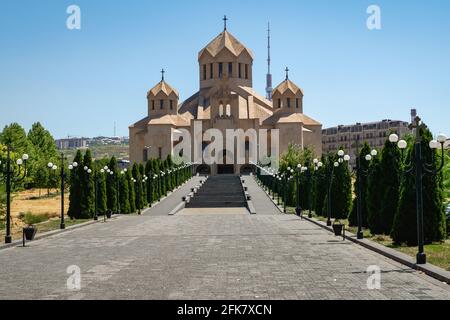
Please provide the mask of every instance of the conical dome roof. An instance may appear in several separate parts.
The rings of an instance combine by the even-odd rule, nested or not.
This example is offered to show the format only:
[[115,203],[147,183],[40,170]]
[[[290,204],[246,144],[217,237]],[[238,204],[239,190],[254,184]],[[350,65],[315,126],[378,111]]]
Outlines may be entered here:
[[277,92],[281,94],[282,96],[287,90],[291,90],[295,95],[300,92],[301,95],[303,95],[303,90],[295,84],[295,83],[288,79],[286,79],[276,87],[273,91],[272,95],[276,93]]
[[200,51],[198,56],[199,58],[204,54],[202,53],[208,52],[213,58],[224,49],[228,49],[233,55],[238,56],[244,51],[246,50],[253,60],[253,55],[250,49],[245,46],[231,34],[226,30],[221,33],[215,38],[204,48]]
[[148,92],[147,96],[151,95],[156,96],[158,93],[162,92],[166,95],[168,96],[172,93],[175,93],[176,96],[179,97],[179,95],[177,91],[171,86],[166,82],[163,80],[160,81],[160,82],[151,89]]

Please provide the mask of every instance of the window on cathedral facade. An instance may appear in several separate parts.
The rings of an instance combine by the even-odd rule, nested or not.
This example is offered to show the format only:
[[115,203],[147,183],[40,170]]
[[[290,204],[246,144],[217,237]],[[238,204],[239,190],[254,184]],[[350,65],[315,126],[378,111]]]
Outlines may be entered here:
[[153,100],[151,101],[152,105],[152,110],[155,110],[155,101]]
[[162,110],[164,106],[164,100],[162,99],[160,99],[160,109]]
[[290,108],[291,106],[291,99],[289,98],[287,98],[287,107]]
[[173,100],[170,100],[170,110],[173,110]]
[[234,63],[230,62],[228,64],[228,78],[231,78],[232,76],[232,70],[233,64]]
[[245,79],[248,79],[248,64],[245,64]]
[[281,108],[281,99],[278,99],[277,104],[278,102],[278,108]]
[[299,107],[299,100],[300,99],[296,98],[296,109],[300,108]]
[[162,159],[162,147],[159,147],[158,150],[158,155],[159,159]]
[[210,79],[214,78],[213,77],[213,63],[210,63]]
[[242,65],[240,62],[238,65],[238,77],[241,78],[242,78]]
[[218,76],[220,78],[222,78],[223,68],[223,63],[221,62],[220,61],[218,65],[219,69],[219,73]]
[[206,70],[206,65],[203,65],[203,80],[206,80],[207,71]]
[[143,162],[147,162],[148,160],[148,150],[145,148],[144,147],[143,154]]

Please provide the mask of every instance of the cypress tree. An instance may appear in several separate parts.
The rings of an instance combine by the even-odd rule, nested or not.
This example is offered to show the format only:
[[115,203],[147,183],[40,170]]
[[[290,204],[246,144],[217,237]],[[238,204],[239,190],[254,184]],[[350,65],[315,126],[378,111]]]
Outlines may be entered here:
[[325,198],[327,191],[326,167],[327,163],[325,157],[322,155],[321,160],[323,166],[318,169],[318,170],[314,172],[313,189],[313,205],[315,213],[320,216],[325,216],[324,211],[323,212]]
[[383,223],[382,218],[380,212],[380,207],[382,199],[383,187],[380,177],[384,174],[382,170],[380,157],[375,157],[371,162],[369,168],[368,187],[366,199],[367,203],[368,216],[367,219],[369,228],[372,234],[383,234]]
[[[357,202],[359,197],[361,197],[361,207],[362,227],[368,227],[367,220],[367,199],[368,177],[368,171],[371,163],[364,158],[371,152],[371,149],[367,142],[365,142],[362,147],[358,156],[360,163],[360,169],[361,173],[356,175],[356,180],[354,185],[354,189],[356,197],[353,200],[352,209],[348,218],[350,226],[357,226]],[[359,194],[358,189],[359,179],[361,179],[361,195]]]
[[[90,149],[87,149],[83,159],[82,170],[82,177],[81,182],[82,190],[81,213],[82,218],[91,218],[95,210],[94,178],[93,165]],[[93,172],[89,174],[87,170],[84,170],[85,167]]]
[[142,193],[142,187],[140,182],[140,178],[139,167],[137,164],[138,163],[134,163],[132,167],[132,177],[138,182],[134,183],[135,189],[135,204],[136,210],[138,209],[142,209],[142,207],[140,201],[140,196]]
[[165,175],[161,175],[161,188],[161,196],[166,196],[167,194],[167,174],[166,161],[162,161],[160,164],[160,169],[164,174]]
[[381,164],[381,172],[384,173],[380,176],[382,187],[382,194],[380,206],[381,232],[384,234],[389,235],[392,229],[393,220],[398,207],[400,183],[400,175],[401,153],[396,144],[392,143],[388,140],[386,140],[382,153]]
[[117,161],[115,157],[113,156],[110,160],[108,166],[108,168],[113,172],[112,176],[111,174],[107,174],[106,179],[107,204],[107,208],[113,212],[117,213],[118,212],[117,203],[117,176],[118,172],[117,167]]
[[100,172],[100,168],[96,168],[97,172],[97,204],[98,214],[101,215],[106,214],[107,208],[107,196],[106,181],[107,177],[105,177],[105,174],[101,174]]
[[152,187],[153,179],[153,169],[152,164],[153,166],[153,162],[152,160],[148,160],[146,163],[145,168],[145,174],[148,178],[148,181],[146,191],[146,200],[148,204],[152,204],[153,202],[153,197],[152,193],[153,193]]
[[136,201],[135,184],[132,180],[133,178],[131,170],[128,170],[126,174],[127,175],[126,179],[128,184],[128,191],[129,189],[128,196],[130,210],[130,213],[132,213],[136,212]]
[[120,212],[126,214],[132,213],[131,212],[129,196],[129,185],[128,174],[124,173],[122,174],[121,172],[119,179],[119,190]]
[[157,177],[154,182],[154,191],[155,201],[160,199],[162,195],[161,190],[161,184],[160,163],[158,159],[157,159],[155,160],[154,161],[154,167],[155,171],[154,172]]
[[139,172],[141,179],[141,208],[145,208],[147,205],[147,182],[144,182],[145,170],[144,166],[143,164],[139,164]]
[[[351,209],[352,200],[351,187],[351,178],[348,163],[344,162],[337,167],[333,167],[333,173],[331,187],[331,214],[333,218],[340,219],[347,218]],[[330,155],[327,162],[327,166],[334,166],[334,162],[338,159],[336,155]],[[327,198],[325,201],[324,209],[325,215],[327,212]]]
[[[423,192],[423,224],[424,240],[425,244],[429,244],[435,241],[441,241],[446,237],[445,225],[446,227],[443,199],[443,178],[442,171],[436,175],[425,174],[422,180]],[[395,244],[400,244],[405,243],[409,246],[414,246],[418,244],[417,235],[416,193],[415,179],[414,175],[408,173],[404,173],[401,180],[399,207],[394,219],[391,236]],[[432,133],[426,128],[422,127],[418,129],[421,137],[421,150],[423,162],[432,164],[430,169],[438,169],[440,162],[440,158],[436,156],[436,151],[429,148],[429,143],[432,139]],[[415,165],[414,161],[415,155],[414,145],[410,143],[407,156],[413,167],[413,172],[415,172]]]
[[70,173],[70,187],[68,216],[73,219],[80,218],[81,214],[82,189],[81,181],[83,173],[82,155],[80,150],[78,150],[75,156],[74,160],[79,166],[73,168]]

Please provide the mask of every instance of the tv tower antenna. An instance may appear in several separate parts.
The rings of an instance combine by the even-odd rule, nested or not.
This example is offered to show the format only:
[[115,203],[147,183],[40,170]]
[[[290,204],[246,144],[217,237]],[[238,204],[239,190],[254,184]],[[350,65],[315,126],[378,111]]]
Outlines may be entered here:
[[270,54],[270,23],[268,23],[267,36],[268,44],[267,42],[268,56],[267,61],[268,67],[268,71],[266,77],[266,97],[268,100],[272,100],[272,76],[270,72],[270,65],[271,61]]

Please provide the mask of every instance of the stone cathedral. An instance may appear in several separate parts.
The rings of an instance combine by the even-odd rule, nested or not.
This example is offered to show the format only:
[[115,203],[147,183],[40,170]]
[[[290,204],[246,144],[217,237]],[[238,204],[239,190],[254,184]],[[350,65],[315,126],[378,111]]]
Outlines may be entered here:
[[[130,143],[130,162],[144,162],[150,158],[166,158],[173,150],[178,141],[173,141],[174,132],[180,129],[188,129],[194,138],[193,121],[201,121],[203,132],[212,127],[224,131],[228,129],[268,129],[279,129],[279,154],[285,152],[290,144],[295,144],[301,147],[312,146],[317,156],[322,154],[322,124],[303,114],[303,90],[289,79],[288,69],[286,67],[286,78],[272,90],[270,68],[270,30],[268,30],[268,69],[266,95],[262,95],[254,90],[252,66],[254,57],[253,52],[227,31],[225,16],[224,30],[198,53],[199,73],[199,90],[184,101],[180,103],[178,91],[165,81],[163,69],[161,81],[148,91],[147,96],[148,107],[147,116],[129,127]],[[231,153],[224,151],[223,164],[197,164],[195,170],[201,174],[242,173],[250,169],[248,164],[236,164]],[[270,133],[268,136],[269,144],[267,153],[270,157]],[[206,147],[210,141],[202,141],[202,148]],[[248,147],[246,142],[246,152]]]

